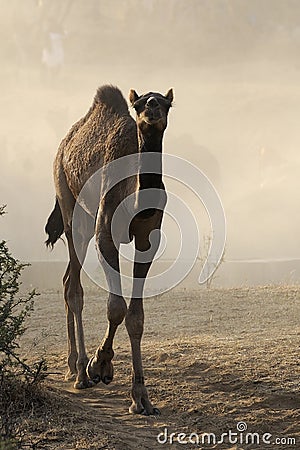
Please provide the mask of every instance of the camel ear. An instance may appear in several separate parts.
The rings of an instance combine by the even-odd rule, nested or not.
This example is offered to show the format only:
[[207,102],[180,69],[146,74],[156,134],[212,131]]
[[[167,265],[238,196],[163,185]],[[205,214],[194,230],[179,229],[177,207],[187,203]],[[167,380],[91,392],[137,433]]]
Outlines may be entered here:
[[170,88],[165,96],[168,100],[170,103],[171,105],[172,103],[174,98],[173,91],[173,90],[174,89]]
[[129,96],[129,100],[132,106],[134,105],[135,101],[137,101],[139,97],[135,90],[131,89],[130,88]]

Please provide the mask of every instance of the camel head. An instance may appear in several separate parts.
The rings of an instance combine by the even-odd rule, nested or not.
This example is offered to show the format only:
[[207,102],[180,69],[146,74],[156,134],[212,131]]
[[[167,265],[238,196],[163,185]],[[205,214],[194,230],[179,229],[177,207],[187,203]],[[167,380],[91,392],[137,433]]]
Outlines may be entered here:
[[129,95],[129,100],[136,113],[136,120],[138,128],[144,133],[151,132],[151,130],[156,130],[163,132],[167,126],[167,121],[168,113],[173,101],[173,90],[170,88],[165,96],[159,93],[150,92],[146,94],[139,96],[135,90],[131,89]]

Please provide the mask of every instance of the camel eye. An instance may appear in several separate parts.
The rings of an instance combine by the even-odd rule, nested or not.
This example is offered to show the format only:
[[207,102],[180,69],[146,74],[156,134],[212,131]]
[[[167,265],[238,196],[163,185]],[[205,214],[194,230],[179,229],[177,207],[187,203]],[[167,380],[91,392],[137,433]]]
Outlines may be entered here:
[[136,101],[133,106],[135,110],[138,114],[142,112],[144,108],[144,106],[143,102],[139,101]]

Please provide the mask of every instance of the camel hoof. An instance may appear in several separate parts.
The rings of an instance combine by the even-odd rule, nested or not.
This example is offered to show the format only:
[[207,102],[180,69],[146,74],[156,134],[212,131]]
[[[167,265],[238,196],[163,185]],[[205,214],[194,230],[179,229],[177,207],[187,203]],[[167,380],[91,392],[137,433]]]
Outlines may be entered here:
[[148,410],[144,409],[140,414],[142,415],[147,416],[156,416],[156,417],[161,415],[161,413],[159,409],[157,408],[153,408],[153,411],[150,413],[146,411]]
[[[112,382],[113,378],[113,367],[111,362],[110,362],[103,368],[104,367],[99,364],[99,362],[95,364],[94,362],[94,358],[91,358],[88,363],[86,369],[86,373],[88,377],[92,380],[94,384],[98,384],[101,381],[105,384],[107,385]],[[95,373],[97,369],[97,367],[100,372],[100,374]],[[103,374],[103,372],[110,373],[107,375]]]
[[101,379],[100,375],[94,375],[92,372],[92,366],[93,358],[91,358],[88,363],[86,369],[86,373],[89,378],[94,384],[98,384],[101,380]]
[[161,411],[157,408],[155,408],[154,406],[152,415],[156,416],[160,416],[161,415]]
[[137,415],[150,416],[156,416],[156,417],[161,415],[161,411],[157,408],[154,407],[149,410],[148,410],[144,407],[139,407],[134,403],[130,406],[129,411],[129,413]]
[[75,373],[71,373],[73,372],[68,371],[65,375],[64,379],[66,382],[75,381],[77,376],[77,374]]
[[92,381],[96,384],[97,384],[101,381],[101,377],[100,376],[97,376],[93,377]]
[[94,386],[94,382],[91,380],[86,380],[82,381],[76,381],[74,384],[74,388],[79,390],[84,389],[90,388]]
[[109,384],[113,381],[113,378],[108,376],[105,376],[102,380],[104,384],[108,385]]

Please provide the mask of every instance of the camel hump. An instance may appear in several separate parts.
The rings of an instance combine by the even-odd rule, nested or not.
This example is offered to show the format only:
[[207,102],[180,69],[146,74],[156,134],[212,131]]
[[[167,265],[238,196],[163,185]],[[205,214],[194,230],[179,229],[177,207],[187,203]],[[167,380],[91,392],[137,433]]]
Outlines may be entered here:
[[110,85],[105,85],[100,87],[99,87],[96,93],[94,100],[94,104],[101,104],[106,106],[111,109],[115,113],[119,115],[129,115],[128,107],[127,103],[121,92],[117,87]]

